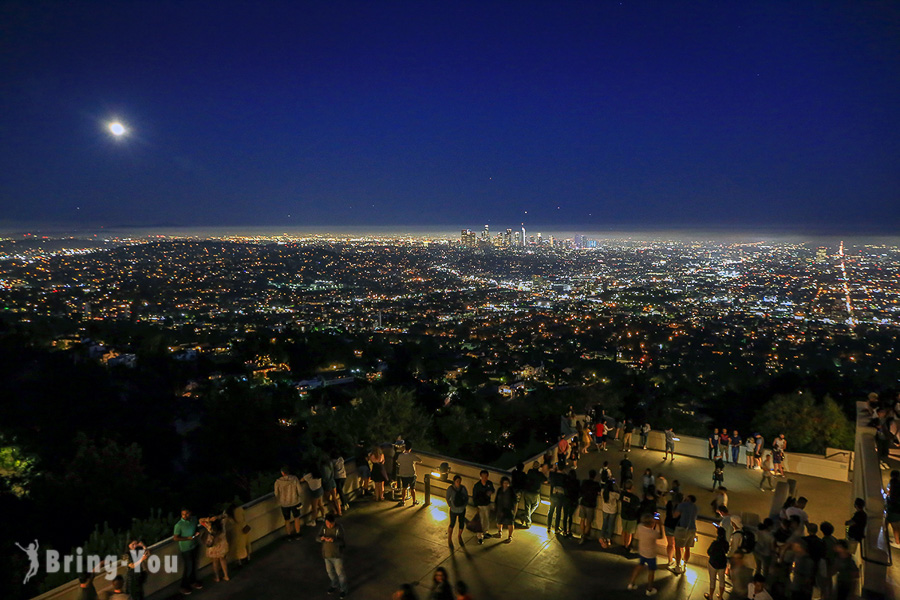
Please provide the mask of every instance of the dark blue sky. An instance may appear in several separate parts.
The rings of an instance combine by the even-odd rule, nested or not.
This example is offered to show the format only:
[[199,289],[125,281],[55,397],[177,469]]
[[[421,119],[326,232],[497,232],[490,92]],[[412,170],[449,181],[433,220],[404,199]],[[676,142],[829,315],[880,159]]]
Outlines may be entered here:
[[[213,225],[408,224],[500,227],[521,222],[580,227],[760,227],[897,231],[900,224],[900,2],[550,2],[68,2],[22,1],[0,3],[0,221],[81,225]],[[103,127],[115,115],[132,130],[128,139],[113,140]]]

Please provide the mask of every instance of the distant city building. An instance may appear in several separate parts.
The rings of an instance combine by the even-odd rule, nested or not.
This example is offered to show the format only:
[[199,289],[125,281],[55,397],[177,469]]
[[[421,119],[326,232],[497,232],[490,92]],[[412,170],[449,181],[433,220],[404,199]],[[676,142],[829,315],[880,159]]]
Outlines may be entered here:
[[474,231],[466,229],[461,231],[460,242],[462,246],[472,248],[476,247],[478,241],[477,236]]

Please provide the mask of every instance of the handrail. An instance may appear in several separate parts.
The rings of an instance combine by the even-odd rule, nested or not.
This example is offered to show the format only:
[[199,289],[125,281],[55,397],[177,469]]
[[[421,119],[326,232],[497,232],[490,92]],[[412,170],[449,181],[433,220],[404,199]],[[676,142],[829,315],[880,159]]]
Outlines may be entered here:
[[[883,552],[888,558],[887,562],[867,557],[868,550],[867,549],[868,545],[864,543],[859,545],[861,559],[868,563],[886,567],[892,567],[893,565],[892,553],[889,549],[887,552]],[[879,530],[880,536],[884,540],[889,539],[890,532],[885,518]]]
[[844,455],[848,456],[852,455],[852,452],[847,450],[839,450],[830,455],[826,454],[825,453],[824,458],[829,459],[833,458],[834,457]]

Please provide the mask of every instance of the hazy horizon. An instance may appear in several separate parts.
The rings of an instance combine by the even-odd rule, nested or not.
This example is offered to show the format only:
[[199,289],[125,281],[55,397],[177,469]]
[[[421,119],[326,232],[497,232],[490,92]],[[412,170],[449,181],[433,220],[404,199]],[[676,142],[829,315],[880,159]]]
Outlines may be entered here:
[[[174,238],[274,237],[349,237],[364,236],[387,237],[430,237],[458,239],[462,228],[480,232],[484,225],[374,225],[335,225],[279,226],[275,225],[157,226],[87,226],[75,227],[58,224],[5,224],[0,221],[0,236],[10,238],[37,236],[59,239],[65,237],[144,238],[159,236]],[[525,223],[528,236],[541,233],[543,237],[570,238],[578,234],[598,239],[631,239],[653,241],[667,240],[692,241],[757,242],[761,241],[802,243],[806,242],[829,243],[900,244],[900,234],[888,234],[883,232],[835,231],[820,231],[800,230],[789,227],[776,228],[750,227],[743,228],[727,227],[619,227],[580,229],[574,226],[552,226],[532,225]],[[493,234],[515,226],[488,224]]]

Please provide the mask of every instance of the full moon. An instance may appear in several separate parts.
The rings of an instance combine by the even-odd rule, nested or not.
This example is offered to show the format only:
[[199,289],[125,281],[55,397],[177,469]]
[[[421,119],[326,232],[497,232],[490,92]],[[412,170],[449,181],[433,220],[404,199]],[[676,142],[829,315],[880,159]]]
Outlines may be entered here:
[[117,137],[124,135],[126,131],[125,127],[119,122],[113,122],[109,124],[109,129],[112,134]]

